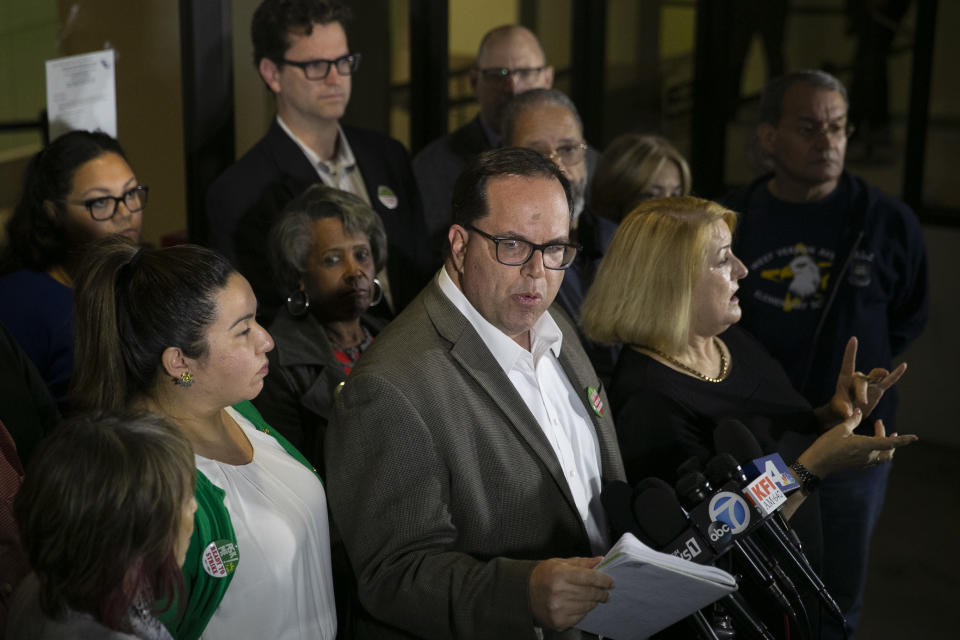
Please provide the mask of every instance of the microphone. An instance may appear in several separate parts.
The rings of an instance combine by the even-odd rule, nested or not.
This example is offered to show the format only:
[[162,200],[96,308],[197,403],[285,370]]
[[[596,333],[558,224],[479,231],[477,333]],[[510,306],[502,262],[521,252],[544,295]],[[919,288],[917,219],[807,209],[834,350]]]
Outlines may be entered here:
[[729,464],[738,469],[735,462],[728,454],[721,454],[710,461],[706,468],[714,485],[721,486],[717,492],[704,475],[696,472],[689,474],[677,482],[678,492],[691,510],[690,516],[696,526],[707,531],[715,531],[718,524],[728,529],[736,556],[753,577],[792,619],[797,620],[795,608],[773,576],[775,572],[789,591],[793,585],[778,566],[767,557],[748,536],[760,525],[760,519],[754,516],[747,502],[736,493],[738,480],[729,470]]
[[634,491],[626,482],[618,480],[612,480],[605,483],[601,492],[601,503],[607,516],[608,523],[613,539],[617,541],[624,533],[629,532],[641,539],[641,534],[634,517],[632,506]]
[[713,564],[714,560],[729,549],[729,544],[724,545],[713,543],[705,545],[699,533],[693,529],[687,515],[669,484],[658,478],[648,478],[637,485],[632,506],[632,511],[640,533],[639,538],[649,545],[661,551],[701,564]]
[[[657,549],[702,564],[712,564],[717,555],[711,551],[716,546],[707,543],[690,524],[688,517],[669,484],[658,478],[648,478],[637,485],[633,505],[634,516],[646,542]],[[773,636],[762,622],[755,617],[741,594],[734,592],[721,599],[720,603],[743,628],[752,632],[754,636],[767,640],[773,640]],[[702,617],[694,621],[700,628],[703,623]],[[698,550],[687,557],[683,553]],[[721,554],[730,548],[728,544]]]
[[[736,460],[747,461],[742,473],[749,467],[751,476],[743,475],[743,480],[752,479],[748,486],[753,487],[774,485],[781,493],[800,487],[779,454],[763,455],[755,437],[739,420],[729,419],[721,422],[714,432],[714,442],[718,451],[729,451]],[[807,586],[814,591],[831,615],[841,623],[846,624],[842,611],[827,590],[825,585],[802,552],[796,534],[777,511],[775,517],[764,522],[763,540],[786,559],[788,564]]]

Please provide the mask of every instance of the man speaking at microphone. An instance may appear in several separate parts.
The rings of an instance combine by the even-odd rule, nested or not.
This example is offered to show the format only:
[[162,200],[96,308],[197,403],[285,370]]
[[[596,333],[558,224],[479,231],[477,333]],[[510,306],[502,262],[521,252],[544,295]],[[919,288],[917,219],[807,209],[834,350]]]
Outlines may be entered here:
[[454,222],[448,230],[449,251],[444,267],[402,314],[381,333],[356,366],[336,402],[325,451],[331,509],[357,577],[361,610],[354,622],[357,638],[582,638],[588,635],[572,628],[590,609],[607,600],[612,579],[593,570],[610,543],[599,492],[603,483],[625,477],[605,394],[568,318],[550,306],[578,248],[570,242],[571,202],[568,182],[552,161],[529,149],[502,149],[482,153],[458,178],[453,199]]

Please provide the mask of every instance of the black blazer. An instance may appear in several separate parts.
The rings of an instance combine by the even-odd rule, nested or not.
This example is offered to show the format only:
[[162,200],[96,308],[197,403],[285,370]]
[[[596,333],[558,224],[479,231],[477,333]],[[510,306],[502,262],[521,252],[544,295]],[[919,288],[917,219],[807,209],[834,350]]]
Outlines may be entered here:
[[413,159],[413,170],[424,202],[427,231],[431,238],[434,246],[445,246],[447,232],[452,221],[452,197],[455,182],[462,171],[477,154],[492,148],[481,123],[479,115],[466,124],[447,135],[432,141]]
[[[265,136],[212,184],[207,193],[208,238],[210,246],[225,255],[251,283],[263,308],[276,308],[282,300],[273,281],[266,244],[270,228],[286,204],[319,179],[315,169],[294,141],[274,121]],[[371,131],[347,126],[342,126],[366,186],[371,204],[383,221],[387,236],[387,272],[396,310],[402,309],[422,288],[440,264],[440,255],[429,251],[420,197],[405,148],[396,140]],[[387,207],[391,200],[378,194],[383,186],[396,196],[394,208]]]

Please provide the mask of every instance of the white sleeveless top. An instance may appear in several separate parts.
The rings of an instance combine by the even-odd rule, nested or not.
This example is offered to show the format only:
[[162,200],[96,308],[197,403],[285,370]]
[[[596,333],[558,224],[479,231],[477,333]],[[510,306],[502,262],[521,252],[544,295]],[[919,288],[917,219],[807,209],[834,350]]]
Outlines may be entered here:
[[327,504],[323,486],[312,471],[287,453],[274,438],[257,430],[250,422],[232,408],[227,408],[228,413],[240,425],[253,447],[253,461],[244,465],[232,465],[195,455],[196,467],[215,485],[225,491],[225,504],[236,534],[239,561],[231,583],[201,637],[206,640],[253,638],[276,640],[334,639],[337,627],[332,578]]

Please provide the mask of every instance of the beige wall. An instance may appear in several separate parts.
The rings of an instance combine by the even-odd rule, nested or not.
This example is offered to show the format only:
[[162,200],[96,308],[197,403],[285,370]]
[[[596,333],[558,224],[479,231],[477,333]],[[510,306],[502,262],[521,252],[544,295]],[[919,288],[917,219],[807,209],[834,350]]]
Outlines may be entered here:
[[250,35],[250,27],[253,14],[261,0],[232,0],[234,92],[235,102],[235,140],[236,156],[240,157],[264,135],[275,112],[275,105],[273,97],[263,83],[253,63],[253,50]]

